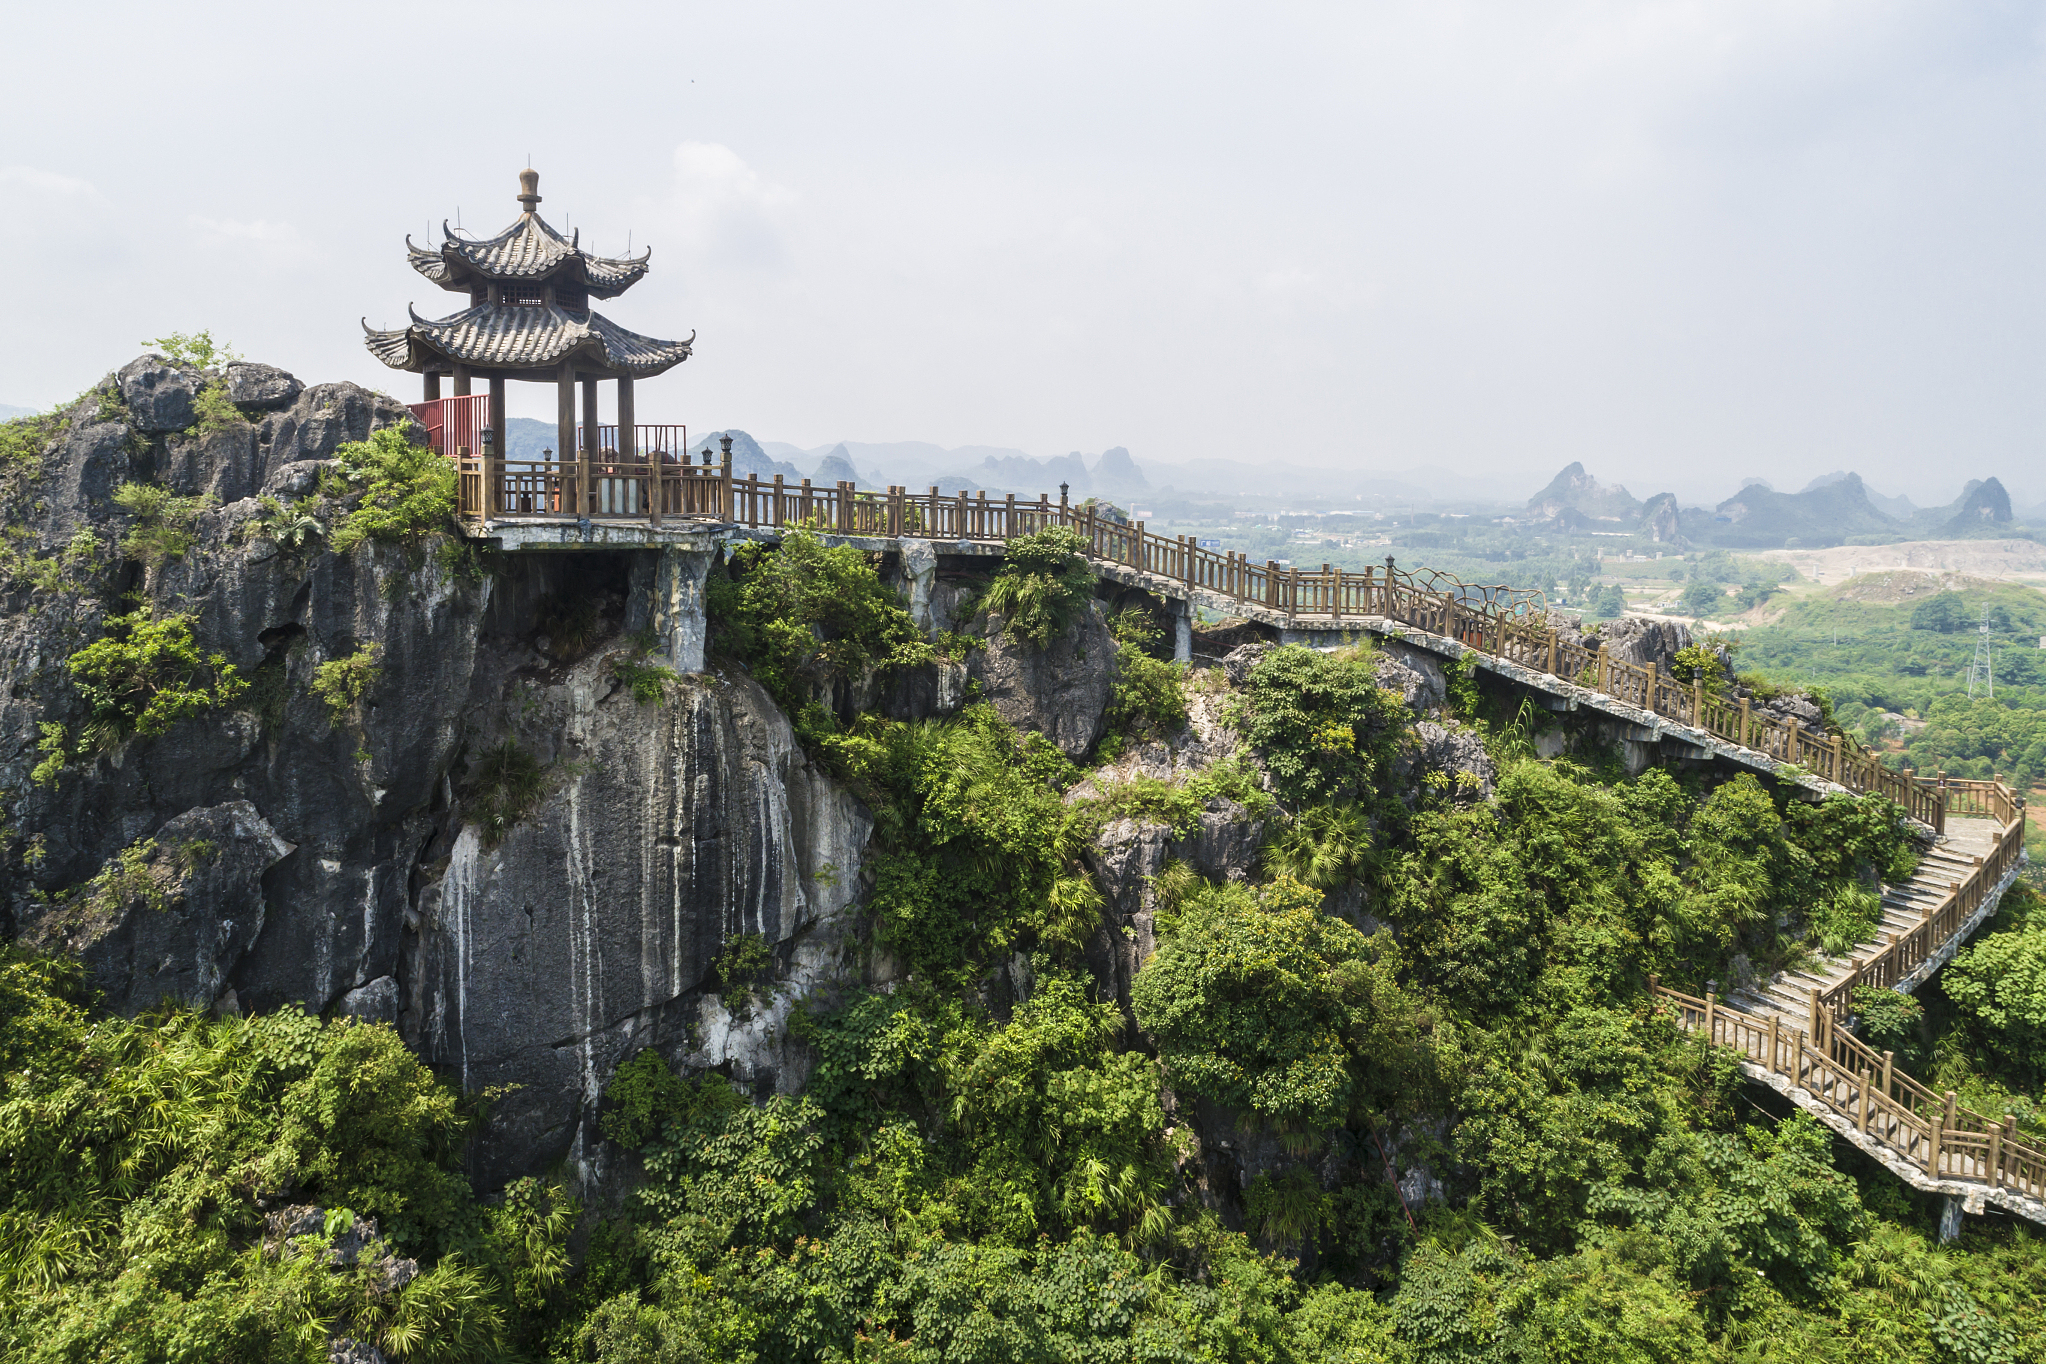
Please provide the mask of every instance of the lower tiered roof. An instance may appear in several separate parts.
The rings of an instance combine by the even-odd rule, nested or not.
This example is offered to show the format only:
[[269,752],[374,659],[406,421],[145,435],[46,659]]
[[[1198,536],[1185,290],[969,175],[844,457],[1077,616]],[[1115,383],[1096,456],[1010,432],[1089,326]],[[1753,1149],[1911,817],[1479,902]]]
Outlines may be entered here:
[[412,325],[396,330],[370,329],[364,320],[365,346],[385,365],[410,372],[446,372],[454,363],[538,379],[552,378],[563,359],[573,359],[578,371],[641,378],[657,375],[689,358],[694,340],[666,341],[643,336],[618,326],[594,311],[574,312],[555,306],[510,306],[482,304],[439,320],[424,319],[411,310]]

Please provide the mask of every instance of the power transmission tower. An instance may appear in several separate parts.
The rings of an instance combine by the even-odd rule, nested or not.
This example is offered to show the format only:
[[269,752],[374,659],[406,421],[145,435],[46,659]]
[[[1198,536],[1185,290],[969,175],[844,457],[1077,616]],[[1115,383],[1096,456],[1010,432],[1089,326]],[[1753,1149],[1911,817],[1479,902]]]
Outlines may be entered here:
[[1968,676],[1968,695],[1972,699],[1976,696],[1978,684],[1985,698],[1993,697],[1993,670],[1989,618],[1986,607],[1978,627],[1978,639],[1975,653]]

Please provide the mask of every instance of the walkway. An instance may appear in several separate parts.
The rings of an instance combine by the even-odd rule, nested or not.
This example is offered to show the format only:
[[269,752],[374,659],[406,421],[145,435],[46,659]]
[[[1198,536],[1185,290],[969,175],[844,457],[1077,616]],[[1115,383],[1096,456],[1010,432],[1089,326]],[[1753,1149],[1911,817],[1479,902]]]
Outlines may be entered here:
[[1284,638],[1317,642],[1359,634],[1396,638],[1454,661],[1467,656],[1556,709],[1594,708],[1635,741],[1674,745],[1692,756],[1721,758],[1815,790],[1882,793],[1937,840],[1910,881],[1885,888],[1879,935],[1849,956],[1779,974],[1722,1002],[1650,986],[1684,1023],[1743,1053],[1748,1075],[1779,1090],[1916,1187],[1950,1194],[1975,1211],[1991,1202],[2046,1224],[2046,1157],[2014,1141],[2011,1118],[1997,1124],[1925,1089],[1850,1035],[1853,988],[1862,984],[1908,991],[1935,972],[1991,913],[2022,859],[2023,798],[1999,781],[1928,779],[1892,770],[1842,732],[1815,733],[1646,666],[1614,660],[1593,641],[1564,639],[1551,625],[1540,593],[1397,567],[1310,570],[1201,549],[1188,537],[1165,537],[1067,500],[928,494],[733,478],[728,451],[723,466],[606,459],[586,467],[458,456],[464,529],[507,550],[659,549],[654,618],[681,670],[703,667],[703,577],[731,540],[771,538],[800,525],[834,541],[936,564],[936,554],[999,555],[1007,540],[1059,525],[1078,533],[1098,574],[1180,605],[1182,627],[1195,604],[1260,622]]

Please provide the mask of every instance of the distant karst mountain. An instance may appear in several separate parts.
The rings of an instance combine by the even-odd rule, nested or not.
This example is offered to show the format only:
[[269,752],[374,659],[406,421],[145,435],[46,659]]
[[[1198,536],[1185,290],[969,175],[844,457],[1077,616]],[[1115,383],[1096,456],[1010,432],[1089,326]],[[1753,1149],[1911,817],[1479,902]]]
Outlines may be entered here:
[[1765,483],[1752,483],[1708,512],[1693,512],[1686,519],[1685,531],[1690,538],[1730,548],[1775,548],[1794,541],[1806,547],[1842,544],[1854,536],[1895,537],[1899,526],[1872,504],[1860,476],[1851,474],[1792,495],[1770,491]]
[[1528,511],[1538,520],[1558,521],[1567,525],[1574,519],[1562,515],[1567,511],[1575,511],[1581,519],[1624,523],[1624,528],[1631,529],[1641,516],[1642,504],[1621,485],[1602,485],[1586,471],[1581,462],[1573,462],[1555,476],[1548,486],[1528,500]]
[[36,415],[39,409],[0,403],[0,421],[6,421],[24,417]]

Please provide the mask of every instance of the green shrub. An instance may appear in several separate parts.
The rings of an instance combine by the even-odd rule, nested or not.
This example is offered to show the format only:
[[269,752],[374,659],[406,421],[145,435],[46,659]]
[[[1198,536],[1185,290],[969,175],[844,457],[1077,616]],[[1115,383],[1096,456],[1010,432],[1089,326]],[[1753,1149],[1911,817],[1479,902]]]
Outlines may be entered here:
[[[80,1003],[77,968],[22,955],[0,946],[0,1145],[0,1337],[10,1358],[325,1359],[333,1336],[363,1339],[397,1360],[489,1361],[521,1353],[514,1314],[541,1315],[545,1280],[562,1276],[567,1228],[561,1199],[515,1184],[498,1208],[481,1207],[459,1172],[467,1126],[460,1098],[410,1053],[392,1029],[342,1018],[326,1024],[291,1007],[259,1018],[211,1020],[180,1011],[141,1020],[92,1017]],[[423,1273],[404,1287],[384,1288],[368,1265],[350,1272],[326,1264],[327,1236],[318,1233],[289,1247],[262,1245],[263,1212],[288,1200],[324,1207],[335,1231],[359,1216],[375,1219],[388,1253],[418,1258]]]
[[665,698],[669,686],[685,681],[683,674],[666,665],[631,659],[620,659],[613,664],[612,673],[631,693],[639,704],[657,703]]
[[1367,1069],[1384,1079],[1420,1061],[1412,1005],[1398,983],[1399,958],[1389,934],[1368,939],[1346,923],[1321,912],[1319,892],[1285,879],[1255,892],[1235,885],[1198,891],[1131,990],[1137,1021],[1154,1040],[1173,1083],[1291,1131],[1320,1131],[1346,1122],[1359,1098],[1359,1079]]
[[2046,1070],[2040,1059],[2046,1046],[2046,931],[2030,930],[1986,935],[1960,951],[1940,977],[1943,988],[1975,1030],[1983,1047],[2020,1075],[2035,1076]]
[[247,423],[248,417],[229,398],[225,379],[217,379],[203,386],[194,397],[195,428],[201,435]]
[[317,665],[310,685],[313,692],[329,706],[331,724],[338,726],[346,716],[366,698],[380,680],[382,647],[377,642],[369,642],[360,646],[349,655]]
[[1132,608],[1115,614],[1109,621],[1110,630],[1117,643],[1117,675],[1107,712],[1110,733],[1129,739],[1146,735],[1172,733],[1187,722],[1188,710],[1183,688],[1185,666],[1158,660],[1147,651],[1161,637],[1146,611]]
[[335,451],[336,469],[348,490],[360,490],[363,498],[356,509],[346,514],[335,528],[331,543],[336,553],[345,553],[365,540],[413,543],[429,535],[453,532],[457,504],[457,474],[453,462],[411,439],[412,426],[379,429],[365,441],[345,443]]
[[1095,578],[1085,553],[1086,541],[1076,530],[1056,525],[1007,542],[1004,562],[981,601],[984,610],[1004,617],[1004,630],[1041,650],[1073,622],[1092,600]]
[[470,773],[469,812],[482,832],[486,846],[494,846],[539,803],[545,793],[547,768],[514,738],[509,736],[479,754]]
[[215,342],[208,329],[191,334],[179,332],[139,343],[152,349],[174,365],[206,370],[224,367],[243,358],[225,342]]
[[832,679],[857,679],[871,666],[909,666],[930,661],[935,655],[893,592],[882,583],[865,553],[849,546],[828,547],[813,530],[792,528],[777,547],[748,542],[732,554],[733,577],[711,577],[707,590],[709,609],[723,647],[738,655],[787,712],[797,716],[813,707],[812,695]]
[[183,498],[156,484],[122,483],[113,496],[114,503],[133,516],[133,525],[122,541],[122,551],[129,557],[152,567],[182,556],[191,545],[193,525],[198,514],[218,504],[211,494]]
[[1265,866],[1272,875],[1289,877],[1322,892],[1332,892],[1361,880],[1372,863],[1374,838],[1368,813],[1353,803],[1311,805],[1275,831],[1264,850]]
[[96,747],[106,748],[132,735],[151,737],[163,734],[176,722],[231,703],[248,685],[221,653],[201,654],[192,635],[192,616],[177,613],[154,619],[145,608],[106,619],[106,635],[67,659],[67,671],[89,709],[85,737]]
[[288,552],[297,552],[307,548],[311,541],[326,534],[326,525],[301,504],[287,504],[267,494],[258,499],[258,514],[243,524],[242,533],[246,539],[266,539]]
[[1259,660],[1250,673],[1248,694],[1239,707],[1238,726],[1247,741],[1261,754],[1278,797],[1289,802],[1323,801],[1343,796],[1360,797],[1375,777],[1388,772],[1408,720],[1397,699],[1376,683],[1368,654],[1357,650],[1329,655],[1298,645],[1275,649]]

